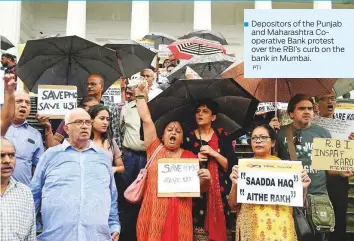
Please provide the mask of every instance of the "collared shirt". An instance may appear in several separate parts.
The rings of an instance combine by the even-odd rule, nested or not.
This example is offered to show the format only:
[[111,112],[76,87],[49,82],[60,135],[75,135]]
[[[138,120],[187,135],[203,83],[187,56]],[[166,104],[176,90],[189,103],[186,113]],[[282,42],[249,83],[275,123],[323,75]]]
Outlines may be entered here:
[[111,233],[116,232],[120,233],[120,226],[118,212],[117,195],[117,191],[112,171],[112,162],[105,151],[95,146],[92,141],[89,141],[89,147],[82,151],[78,151],[71,146],[66,139],[62,144],[48,149],[40,159],[31,183],[31,188],[35,203],[36,213],[38,213],[40,206],[43,224],[43,233],[37,237],[39,241],[65,240],[72,241],[111,241]]
[[127,148],[131,149],[135,151],[145,151],[146,149],[143,141],[140,140],[140,131],[141,123],[139,114],[137,109],[136,102],[137,101],[131,101],[123,106],[121,113],[120,122],[121,130],[123,134],[124,137],[123,142],[123,146]]
[[0,198],[0,241],[36,241],[36,233],[35,216],[33,199],[32,194],[29,188],[25,185],[21,183],[16,181],[11,177],[8,185],[4,193]]
[[158,87],[158,85],[155,81],[149,90],[148,95],[148,101],[150,101],[160,94],[160,93],[164,92]]
[[119,148],[121,148],[121,140],[119,132],[119,119],[118,110],[116,104],[112,102],[106,100],[104,101],[100,100],[102,101],[100,103],[108,108],[110,112],[110,121],[113,134],[113,138],[116,142]]
[[41,135],[39,131],[32,127],[26,121],[22,124],[17,126],[12,124],[7,131],[5,137],[11,141],[15,147],[16,151],[16,166],[13,174],[13,178],[17,181],[29,185],[32,178],[32,165],[36,166],[40,157],[44,151],[43,140]]

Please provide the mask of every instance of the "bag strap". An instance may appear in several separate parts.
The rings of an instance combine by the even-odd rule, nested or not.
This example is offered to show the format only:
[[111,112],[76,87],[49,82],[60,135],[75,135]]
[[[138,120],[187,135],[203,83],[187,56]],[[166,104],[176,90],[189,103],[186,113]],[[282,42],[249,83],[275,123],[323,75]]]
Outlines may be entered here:
[[163,146],[161,143],[155,150],[149,159],[145,167],[145,169],[149,169],[147,168],[149,167],[151,163],[154,159],[160,150],[161,150]]
[[286,131],[287,143],[290,156],[290,159],[294,161],[298,160],[295,148],[295,145],[293,139],[293,133],[291,124],[290,124],[286,126]]
[[[290,124],[286,126],[286,131],[288,150],[289,148],[290,159],[294,161],[296,161],[298,158],[296,153],[295,146],[293,139],[293,133],[291,124]],[[304,202],[304,206],[303,206],[305,213],[306,214],[308,206],[308,197],[307,199],[308,194],[308,190],[306,189],[303,195],[304,195],[305,199]]]

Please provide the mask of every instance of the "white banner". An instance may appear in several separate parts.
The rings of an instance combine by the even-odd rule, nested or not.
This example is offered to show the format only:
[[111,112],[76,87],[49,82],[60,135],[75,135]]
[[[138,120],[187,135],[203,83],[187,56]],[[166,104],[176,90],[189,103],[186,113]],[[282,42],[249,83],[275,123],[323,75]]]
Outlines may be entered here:
[[261,102],[260,104],[259,102],[256,113],[260,113],[269,112],[275,111],[276,109],[283,110],[287,110],[287,107],[288,103],[282,102]]
[[318,116],[317,115],[313,121],[313,123],[318,125],[324,128],[330,132],[332,139],[337,139],[348,140],[348,136],[349,137],[351,132],[354,132],[354,121],[349,120],[345,120],[326,118]]
[[241,203],[275,205],[281,205],[303,207],[303,187],[301,179],[301,174],[302,166],[300,161],[274,161],[250,159],[239,159],[239,176],[237,190],[237,202]]

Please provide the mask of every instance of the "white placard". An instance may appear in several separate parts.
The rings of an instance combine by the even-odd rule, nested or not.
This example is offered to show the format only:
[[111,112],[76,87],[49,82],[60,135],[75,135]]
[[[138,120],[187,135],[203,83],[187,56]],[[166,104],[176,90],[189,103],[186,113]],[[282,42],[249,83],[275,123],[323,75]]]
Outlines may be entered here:
[[259,102],[256,113],[260,113],[276,111],[277,109],[282,110],[287,110],[287,103],[279,102],[261,102],[260,104]]
[[200,182],[199,178],[197,174],[199,169],[199,159],[185,159],[160,159],[158,165],[158,197],[200,197]]
[[327,118],[316,116],[316,117],[313,121],[313,123],[318,125],[324,128],[330,132],[332,139],[336,139],[347,140],[350,135],[351,132],[354,132],[354,121],[348,120],[344,120]]
[[160,43],[158,53],[158,57],[163,58],[168,58],[171,53],[170,48],[169,50],[168,46],[169,45],[161,44]]
[[38,103],[37,110],[40,115],[48,116],[51,118],[63,118],[68,111],[76,108],[77,104],[77,86],[49,85],[38,85]]
[[4,81],[3,77],[4,79],[5,72],[4,70],[0,70],[0,104],[3,104],[4,102],[4,92],[5,90]]
[[241,203],[275,205],[281,205],[303,207],[303,186],[301,180],[301,174],[302,166],[300,161],[276,161],[266,160],[244,159],[239,159],[239,176],[237,190],[237,202]]
[[336,108],[335,111],[335,117],[336,119],[345,120],[350,120],[354,121],[354,103],[338,103]]
[[103,101],[107,101],[118,104],[119,103],[121,102],[121,94],[120,83],[121,82],[117,81],[109,87],[104,93],[102,96]]

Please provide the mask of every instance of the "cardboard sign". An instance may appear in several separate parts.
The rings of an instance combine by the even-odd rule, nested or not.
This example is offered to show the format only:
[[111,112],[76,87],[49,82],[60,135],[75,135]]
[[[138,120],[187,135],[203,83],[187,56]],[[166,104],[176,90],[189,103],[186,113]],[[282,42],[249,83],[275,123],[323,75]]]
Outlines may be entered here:
[[318,138],[314,138],[313,142],[312,159],[312,168],[319,170],[328,170],[345,171],[354,169],[354,140],[342,140],[334,139]]
[[60,119],[64,117],[67,112],[77,107],[77,86],[49,85],[38,85],[38,104],[37,108],[38,114],[42,115],[47,116],[53,119]]
[[158,197],[200,197],[200,181],[197,173],[199,169],[199,159],[181,158],[176,159],[172,158],[158,159]]
[[335,115],[335,118],[343,121],[347,120],[351,120],[354,121],[354,103],[338,103],[336,107],[334,115]]
[[303,186],[301,178],[302,165],[300,161],[283,161],[248,159],[239,159],[239,176],[237,188],[237,202],[241,203],[275,205],[281,205],[303,207]]
[[5,92],[4,78],[3,80],[5,73],[5,71],[0,69],[0,104],[3,104],[4,102],[4,90]]
[[316,116],[312,123],[316,124],[324,128],[330,132],[332,138],[335,139],[340,139],[347,140],[351,132],[354,132],[354,121],[350,121],[346,120],[343,121],[338,119],[324,118],[325,117]]

